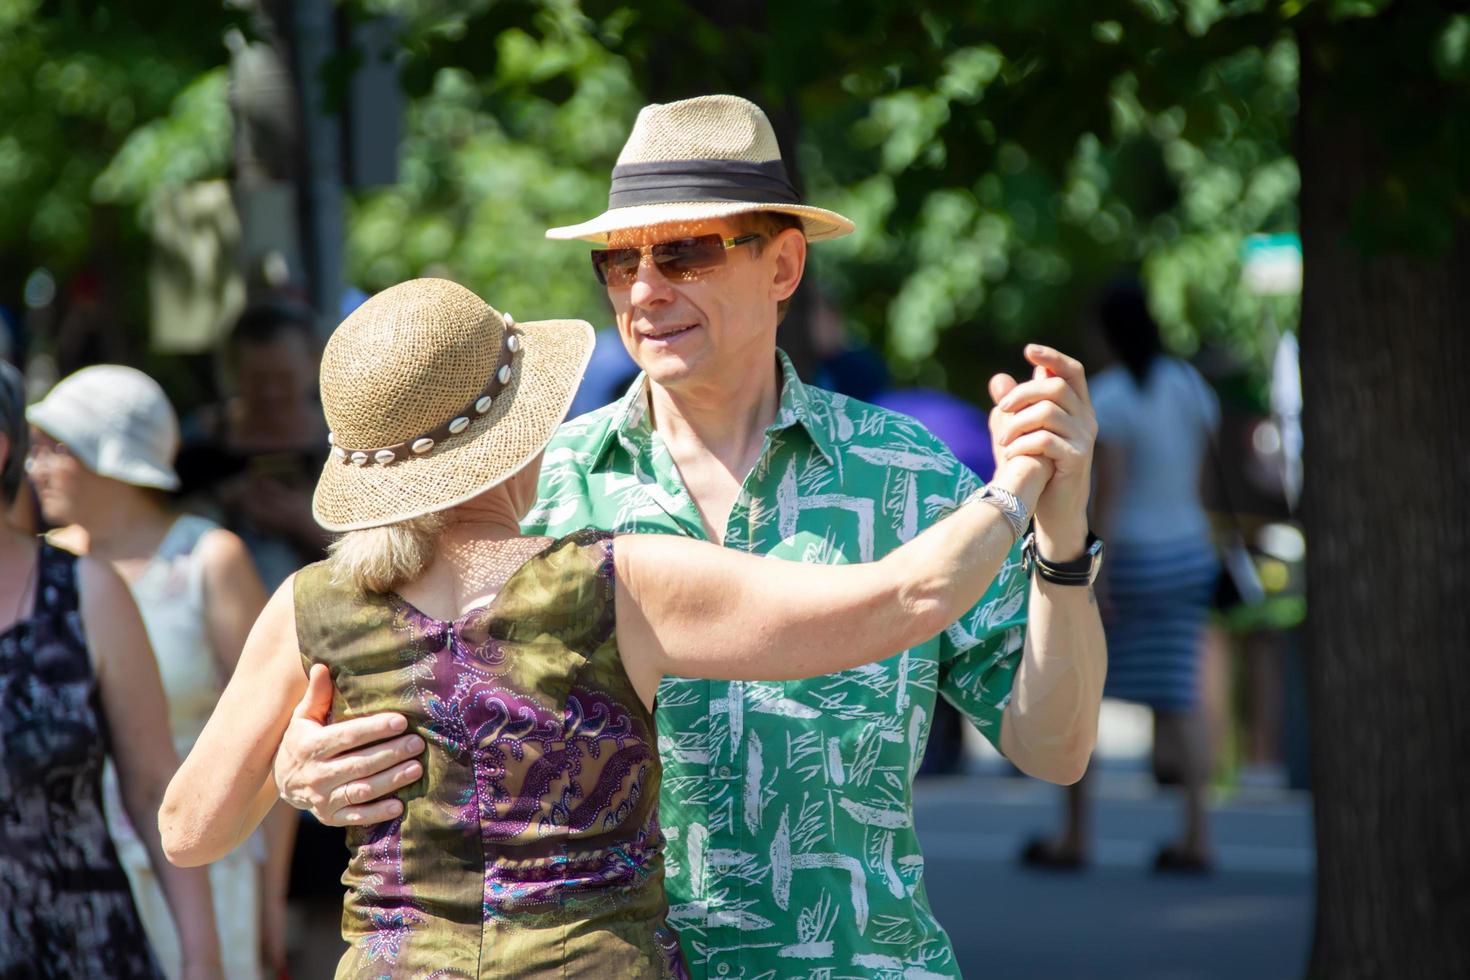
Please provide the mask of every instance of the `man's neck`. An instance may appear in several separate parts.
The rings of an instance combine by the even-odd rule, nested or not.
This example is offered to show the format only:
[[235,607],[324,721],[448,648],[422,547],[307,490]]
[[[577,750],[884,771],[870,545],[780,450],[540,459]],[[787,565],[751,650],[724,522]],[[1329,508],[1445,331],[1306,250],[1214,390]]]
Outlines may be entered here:
[[781,376],[775,357],[771,357],[749,371],[721,378],[709,383],[672,390],[651,382],[648,387],[653,426],[678,459],[696,453],[713,456],[741,480],[750,468],[764,443],[765,430],[775,421],[779,405]]

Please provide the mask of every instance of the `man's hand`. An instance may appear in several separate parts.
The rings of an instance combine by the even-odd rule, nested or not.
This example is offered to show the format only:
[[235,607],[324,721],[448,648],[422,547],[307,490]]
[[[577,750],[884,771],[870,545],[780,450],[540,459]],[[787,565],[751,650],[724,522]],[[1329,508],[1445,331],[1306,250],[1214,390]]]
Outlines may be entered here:
[[1083,364],[1047,346],[1030,344],[1025,349],[1025,358],[1036,367],[1032,381],[1018,384],[1010,375],[998,374],[990,379],[989,391],[996,403],[989,420],[998,465],[1019,456],[1046,457],[1056,470],[1036,506],[1035,523],[1038,550],[1047,560],[1065,562],[1082,556],[1088,527],[1087,509],[1097,425],[1089,397]]
[[294,710],[276,757],[274,771],[278,792],[291,806],[309,811],[322,823],[333,826],[371,824],[398,817],[403,811],[402,801],[386,797],[422,777],[423,767],[416,757],[425,747],[418,735],[404,735],[406,719],[398,713],[382,713],[352,720],[327,724],[333,693],[329,670],[319,663],[311,668],[306,692]]

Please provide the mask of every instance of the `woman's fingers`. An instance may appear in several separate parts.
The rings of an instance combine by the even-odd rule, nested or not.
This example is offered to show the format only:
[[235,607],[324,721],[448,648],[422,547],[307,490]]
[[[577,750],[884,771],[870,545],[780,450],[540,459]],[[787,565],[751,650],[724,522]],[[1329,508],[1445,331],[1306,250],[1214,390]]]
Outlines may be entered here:
[[993,435],[998,445],[1005,447],[1019,436],[1029,432],[1044,429],[1064,435],[1070,434],[1070,417],[1052,401],[1041,401],[1014,413],[1009,413],[997,410],[997,416],[993,423]]
[[1084,403],[1090,405],[1090,401],[1085,368],[1081,362],[1053,348],[1038,344],[1028,344],[1024,351],[1027,361],[1039,367],[1043,367],[1066,382]]
[[1091,414],[1087,406],[1065,379],[1058,377],[1047,377],[1029,381],[1015,386],[997,402],[997,407],[1006,412],[1015,413],[1029,406],[1045,401],[1054,402],[1070,414],[1081,417]]
[[1060,466],[1065,463],[1069,463],[1079,455],[1077,447],[1057,434],[1046,430],[1038,430],[1019,436],[1003,449],[1004,454],[1007,459],[1022,455],[1044,456]]

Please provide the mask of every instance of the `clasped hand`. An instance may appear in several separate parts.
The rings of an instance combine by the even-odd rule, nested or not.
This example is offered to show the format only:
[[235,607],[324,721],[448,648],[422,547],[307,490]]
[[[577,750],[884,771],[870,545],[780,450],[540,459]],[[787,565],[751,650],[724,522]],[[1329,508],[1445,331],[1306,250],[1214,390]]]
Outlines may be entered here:
[[1097,425],[1088,390],[1085,369],[1079,361],[1051,348],[1031,343],[1024,350],[1025,359],[1034,366],[1033,379],[1022,383],[1006,373],[996,374],[989,381],[989,393],[995,404],[988,418],[998,473],[1007,466],[1039,465],[1050,471],[1050,478],[1037,503],[1034,517],[1038,551],[1052,561],[1067,561],[1079,557],[1084,549],[1088,527],[1087,509]]

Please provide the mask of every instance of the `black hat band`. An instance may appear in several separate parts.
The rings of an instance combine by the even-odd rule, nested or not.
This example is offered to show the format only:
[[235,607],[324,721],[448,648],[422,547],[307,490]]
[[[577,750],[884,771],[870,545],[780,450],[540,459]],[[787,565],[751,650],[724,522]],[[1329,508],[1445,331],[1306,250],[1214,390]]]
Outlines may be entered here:
[[778,159],[762,162],[711,160],[666,161],[614,166],[608,204],[609,209],[652,204],[694,202],[714,202],[800,204],[800,198],[788,178],[782,161]]

